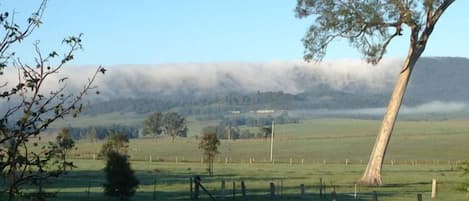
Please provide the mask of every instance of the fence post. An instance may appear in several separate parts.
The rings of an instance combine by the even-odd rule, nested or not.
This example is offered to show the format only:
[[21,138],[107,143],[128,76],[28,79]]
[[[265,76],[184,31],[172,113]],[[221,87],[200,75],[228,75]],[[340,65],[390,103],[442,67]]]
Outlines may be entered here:
[[270,199],[273,200],[275,199],[275,185],[272,181],[270,184]]
[[[153,200],[156,200],[156,179],[154,180],[153,191]],[[192,176],[191,178],[191,200],[192,198]]]
[[305,199],[305,188],[304,184],[301,184],[300,187],[300,200],[304,201]]
[[190,199],[193,200],[194,199],[193,194],[193,179],[191,176],[189,180],[190,180]]
[[431,197],[432,199],[436,198],[437,194],[437,186],[436,179],[433,179],[432,182],[432,188]]
[[417,201],[423,201],[422,198],[422,194],[418,193],[420,194],[417,194]]
[[199,192],[200,182],[200,178],[199,176],[195,176],[194,181],[195,185],[194,194],[194,199],[198,200],[197,199],[199,198]]
[[304,165],[304,159],[302,159],[301,162],[302,165]]
[[87,200],[90,200],[90,185],[91,187],[90,183],[88,183],[87,194]]
[[354,198],[356,201],[357,197],[357,185],[355,182],[354,187]]
[[335,188],[334,186],[333,188],[333,192],[332,190],[331,197],[332,201],[336,201],[337,199]]
[[292,166],[293,160],[294,159],[290,158],[290,166]]
[[345,161],[345,165],[347,168],[349,161],[347,158]]
[[373,191],[373,201],[378,201],[378,195],[376,191]]
[[322,198],[323,198],[323,185],[322,178],[320,178],[319,191],[319,197]]
[[222,180],[221,183],[221,199],[224,200],[225,200],[225,180]]
[[235,200],[236,190],[236,184],[234,180],[232,183],[232,199]]
[[242,195],[244,201],[248,201],[246,194],[246,189],[244,181],[241,181],[241,185]]
[[280,196],[283,200],[283,179],[281,179],[280,184]]

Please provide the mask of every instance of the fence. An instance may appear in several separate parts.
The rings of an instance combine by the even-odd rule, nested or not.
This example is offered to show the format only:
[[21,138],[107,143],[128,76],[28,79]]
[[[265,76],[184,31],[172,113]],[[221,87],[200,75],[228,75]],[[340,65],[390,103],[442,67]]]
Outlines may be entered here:
[[[190,189],[188,197],[192,200],[198,200],[203,197],[202,193],[197,189],[202,188],[204,189],[205,197],[210,197],[211,201],[222,200],[240,200],[244,201],[253,200],[268,200],[272,201],[279,200],[299,200],[303,201],[310,200],[330,200],[334,201],[343,200],[367,200],[378,201],[380,196],[379,191],[360,192],[357,184],[353,184],[353,191],[341,192],[336,191],[336,185],[326,185],[326,181],[320,178],[318,184],[307,186],[304,184],[299,184],[297,190],[297,194],[284,194],[283,178],[279,181],[273,181],[266,183],[264,191],[257,190],[253,193],[251,193],[248,187],[249,183],[242,180],[231,180],[233,181],[223,180],[220,181],[220,189],[209,192],[203,185],[199,176],[195,176],[195,180],[191,176],[189,180],[190,184]],[[436,184],[436,180],[433,178],[431,189],[431,199],[434,200],[437,198]],[[423,193],[416,193],[416,201],[423,201]],[[232,183],[232,189],[226,188],[226,183]],[[344,185],[339,186],[344,190]]]

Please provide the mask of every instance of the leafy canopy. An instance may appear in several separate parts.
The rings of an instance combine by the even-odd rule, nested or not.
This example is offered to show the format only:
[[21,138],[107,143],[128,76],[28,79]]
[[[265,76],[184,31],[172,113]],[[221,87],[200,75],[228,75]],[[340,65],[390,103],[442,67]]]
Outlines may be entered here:
[[411,46],[420,48],[423,50],[436,22],[444,11],[454,0],[298,0],[295,11],[297,18],[305,18],[309,16],[314,17],[314,22],[309,28],[303,39],[305,50],[305,58],[307,61],[312,60],[320,61],[325,56],[328,45],[335,39],[340,38],[346,39],[351,45],[360,51],[367,61],[373,64],[377,64],[382,58],[391,40],[398,36],[405,35],[402,33],[407,27],[410,31]]

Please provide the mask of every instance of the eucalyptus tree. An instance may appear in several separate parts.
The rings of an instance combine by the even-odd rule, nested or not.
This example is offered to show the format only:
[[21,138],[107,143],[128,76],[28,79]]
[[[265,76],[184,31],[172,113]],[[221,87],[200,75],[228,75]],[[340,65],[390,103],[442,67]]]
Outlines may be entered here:
[[398,37],[407,37],[409,41],[409,48],[390,99],[383,121],[365,171],[359,182],[368,185],[382,185],[381,171],[386,151],[410,77],[416,63],[421,56],[440,17],[455,0],[298,0],[295,13],[298,18],[305,18],[310,17],[314,20],[303,39],[305,50],[304,58],[308,61],[313,60],[318,61],[322,60],[326,53],[328,45],[333,41],[340,38],[345,39],[362,54],[365,60],[373,65],[380,62],[390,43]]

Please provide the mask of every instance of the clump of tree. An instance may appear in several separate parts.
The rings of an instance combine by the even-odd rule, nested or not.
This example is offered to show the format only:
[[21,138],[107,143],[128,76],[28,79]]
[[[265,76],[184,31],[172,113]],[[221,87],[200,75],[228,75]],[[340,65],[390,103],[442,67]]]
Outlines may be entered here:
[[243,139],[249,139],[256,138],[256,133],[252,132],[248,129],[240,129],[240,128],[236,126],[226,125],[222,123],[219,124],[215,126],[209,126],[205,127],[202,129],[202,133],[204,133],[211,132],[216,134],[218,139],[232,140]]
[[225,125],[242,126],[249,126],[254,127],[260,125],[267,125],[271,124],[272,121],[274,121],[278,124],[284,124],[299,123],[299,119],[297,118],[291,117],[287,114],[289,113],[285,111],[280,114],[281,115],[273,116],[270,115],[266,116],[233,116],[223,117],[221,124]]
[[114,133],[125,133],[128,138],[130,139],[137,138],[139,134],[139,129],[137,126],[117,125],[109,125],[107,126],[94,126],[79,128],[73,127],[69,127],[70,132],[73,138],[76,139],[86,139],[91,142],[96,142],[97,140],[101,140],[106,138]]
[[383,121],[369,160],[368,165],[362,177],[359,182],[368,185],[382,185],[381,171],[386,151],[410,77],[416,63],[424,51],[436,24],[442,15],[455,0],[427,0],[409,1],[391,0],[357,1],[325,0],[321,1],[311,0],[298,0],[295,12],[297,17],[301,18],[312,17],[314,21],[308,30],[303,40],[305,48],[305,59],[319,61],[325,56],[328,45],[333,41],[340,38],[345,39],[354,47],[358,49],[369,63],[376,64],[380,62],[392,40],[398,37],[409,37],[409,49],[390,99]]
[[112,152],[116,152],[123,155],[127,155],[128,151],[128,146],[129,140],[127,136],[121,133],[115,133],[111,135],[110,135],[106,141],[102,146],[100,151],[98,155],[101,158],[105,158],[109,155],[108,154]]
[[173,112],[167,113],[156,112],[149,115],[143,124],[142,135],[151,135],[155,136],[163,135],[167,135],[172,137],[173,143],[176,137],[187,137],[187,131],[188,131],[186,123],[186,119],[181,115],[177,113]]
[[127,200],[134,195],[139,184],[140,183],[128,161],[128,157],[125,155],[115,151],[109,151],[106,156],[107,160],[104,170],[106,182],[103,184],[104,188],[105,195],[108,196],[117,198],[120,200]]
[[198,146],[203,152],[205,164],[206,162],[208,166],[207,170],[210,176],[213,176],[213,165],[215,157],[219,152],[218,149],[219,144],[220,146],[220,142],[214,130],[204,130],[200,139],[199,146]]
[[[33,49],[35,53],[35,60],[30,63],[24,63],[16,54],[12,48],[25,39],[37,28],[42,24],[41,18],[48,1],[44,0],[34,12],[26,19],[24,24],[18,23],[9,12],[0,12],[0,24],[3,30],[0,42],[0,76],[14,77],[16,81],[0,81],[0,100],[8,107],[0,112],[0,176],[3,181],[0,187],[0,195],[6,195],[1,199],[12,200],[20,200],[24,193],[22,189],[27,185],[38,186],[38,192],[42,192],[43,181],[51,177],[57,177],[63,174],[62,170],[52,169],[56,150],[47,145],[40,148],[32,148],[39,145],[31,139],[37,138],[54,122],[67,116],[76,117],[82,110],[83,106],[81,102],[84,97],[96,89],[94,83],[98,75],[105,72],[105,68],[99,67],[84,83],[81,89],[74,93],[66,89],[67,78],[60,74],[63,67],[74,59],[75,52],[82,49],[82,42],[81,35],[64,38],[63,43],[67,48],[63,55],[55,51],[43,53],[38,42],[34,43]],[[45,199],[43,193],[31,194],[37,199]],[[52,86],[46,84],[51,82],[56,84]],[[14,67],[16,70],[7,70]]]

